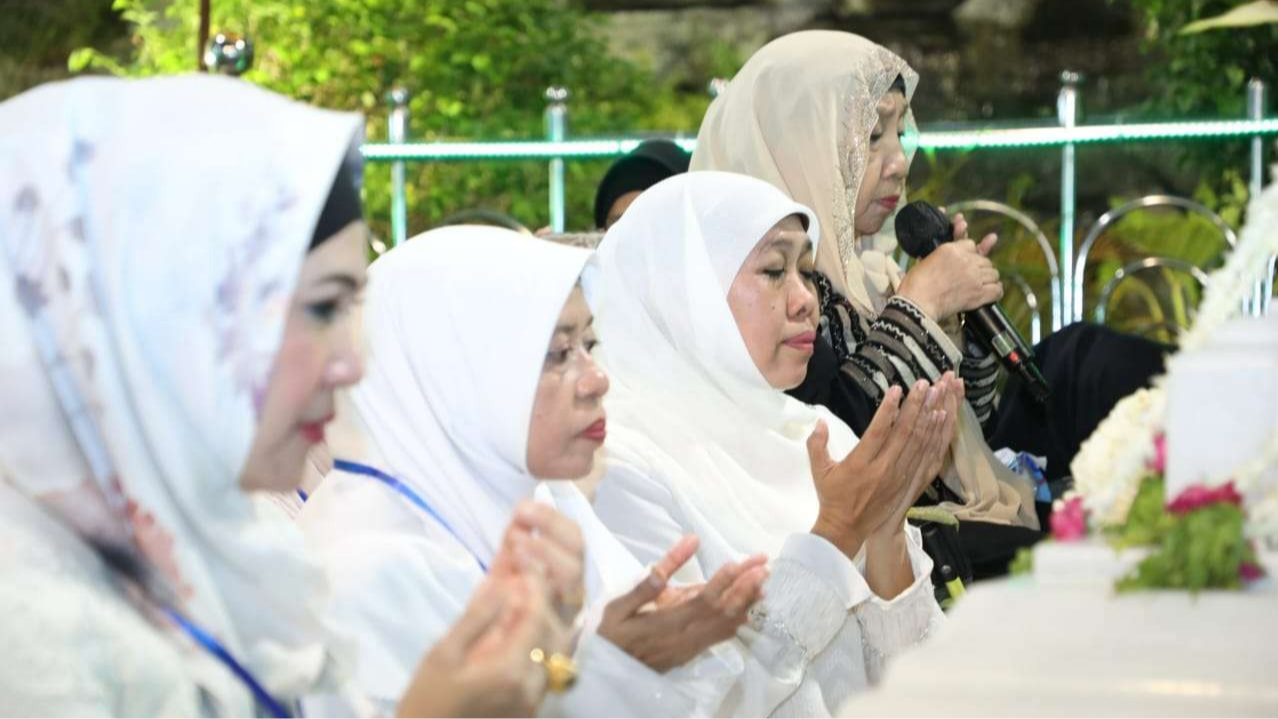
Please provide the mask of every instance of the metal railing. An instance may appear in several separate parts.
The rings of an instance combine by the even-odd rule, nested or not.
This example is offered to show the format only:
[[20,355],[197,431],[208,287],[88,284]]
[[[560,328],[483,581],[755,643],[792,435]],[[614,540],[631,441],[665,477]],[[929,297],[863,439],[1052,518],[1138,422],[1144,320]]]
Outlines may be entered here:
[[[1086,266],[1086,255],[1099,232],[1094,225],[1076,258],[1074,246],[1076,201],[1077,147],[1084,144],[1237,139],[1250,141],[1249,187],[1253,197],[1265,186],[1264,137],[1278,136],[1278,118],[1265,118],[1266,86],[1256,78],[1247,83],[1247,119],[1182,122],[1078,124],[1081,75],[1068,71],[1061,73],[1061,88],[1058,94],[1056,125],[990,128],[924,129],[914,139],[919,149],[938,151],[1059,147],[1061,152],[1060,230],[1055,250],[1047,246],[1048,266],[1052,273],[1052,328],[1057,329],[1071,321],[1082,320],[1082,272]],[[553,231],[562,232],[566,226],[564,162],[568,160],[609,158],[629,153],[645,138],[567,139],[569,92],[558,86],[547,90],[546,140],[514,142],[407,142],[407,92],[393,91],[389,142],[363,144],[361,151],[366,161],[391,163],[392,178],[391,236],[394,244],[404,241],[407,222],[404,165],[408,162],[472,161],[525,159],[549,162],[549,215]],[[1266,314],[1273,291],[1275,263],[1271,261],[1267,277],[1256,286],[1246,309],[1254,315]],[[670,138],[686,150],[694,150],[696,141],[683,136]],[[1047,240],[1039,229],[1033,233],[1043,244]],[[1110,223],[1103,221],[1118,210],[1102,216],[1101,230]]]

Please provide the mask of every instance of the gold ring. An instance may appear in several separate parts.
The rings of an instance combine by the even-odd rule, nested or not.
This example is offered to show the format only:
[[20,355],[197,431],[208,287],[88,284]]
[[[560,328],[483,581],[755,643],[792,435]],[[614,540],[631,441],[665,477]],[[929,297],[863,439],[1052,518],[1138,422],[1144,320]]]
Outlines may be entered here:
[[530,660],[542,667],[546,674],[548,688],[552,693],[561,694],[572,688],[577,680],[578,672],[575,662],[570,658],[558,652],[552,653],[548,657],[542,648],[533,648],[530,653]]

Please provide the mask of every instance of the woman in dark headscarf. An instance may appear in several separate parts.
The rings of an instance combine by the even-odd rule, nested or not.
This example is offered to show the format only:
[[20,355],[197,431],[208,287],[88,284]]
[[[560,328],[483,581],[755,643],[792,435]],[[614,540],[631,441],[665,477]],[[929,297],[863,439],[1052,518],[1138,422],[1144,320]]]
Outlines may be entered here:
[[643,142],[630,153],[614,162],[605,175],[599,186],[596,196],[594,214],[596,227],[606,229],[612,226],[641,192],[665,179],[688,171],[691,156],[674,142],[662,139],[651,139]]

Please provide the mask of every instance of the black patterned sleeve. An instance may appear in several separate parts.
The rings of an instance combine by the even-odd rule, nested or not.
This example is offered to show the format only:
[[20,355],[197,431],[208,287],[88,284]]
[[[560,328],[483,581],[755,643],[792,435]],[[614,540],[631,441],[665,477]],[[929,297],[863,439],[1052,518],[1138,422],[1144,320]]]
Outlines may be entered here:
[[1000,367],[996,358],[971,341],[965,343],[963,350],[964,354],[960,367],[960,376],[964,379],[967,399],[981,424],[983,432],[988,434],[993,428],[990,426],[999,397],[998,382]]
[[877,407],[887,388],[895,384],[907,388],[919,379],[937,380],[945,371],[956,370],[964,357],[941,328],[910,301],[900,297],[891,298],[877,318],[868,319],[847,300],[836,293],[823,278],[817,276],[822,302],[822,334],[828,339],[841,363],[841,375]]

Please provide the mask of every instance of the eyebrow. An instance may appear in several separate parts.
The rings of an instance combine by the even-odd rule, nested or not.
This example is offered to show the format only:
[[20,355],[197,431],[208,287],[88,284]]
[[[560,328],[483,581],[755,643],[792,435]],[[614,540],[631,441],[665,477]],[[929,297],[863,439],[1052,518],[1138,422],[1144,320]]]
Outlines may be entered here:
[[[570,334],[578,329],[578,325],[574,323],[567,324],[560,324],[555,327],[554,334]],[[585,329],[589,329],[593,324],[594,318],[592,315],[585,324]]]
[[335,283],[340,285],[345,289],[351,291],[359,291],[366,283],[366,277],[358,278],[345,272],[339,272],[326,275],[318,279],[314,285],[320,285],[330,283]]
[[[783,237],[776,237],[765,246],[765,250],[777,249],[784,250],[793,248],[795,244],[793,240]],[[802,254],[808,254],[813,251],[814,245],[809,237],[804,243]]]

